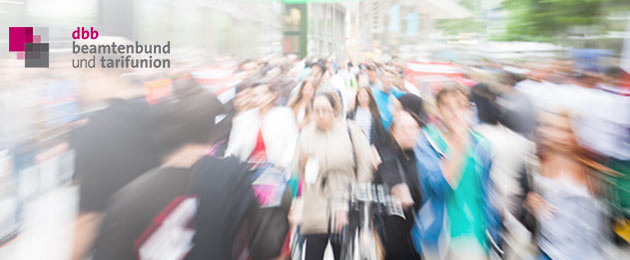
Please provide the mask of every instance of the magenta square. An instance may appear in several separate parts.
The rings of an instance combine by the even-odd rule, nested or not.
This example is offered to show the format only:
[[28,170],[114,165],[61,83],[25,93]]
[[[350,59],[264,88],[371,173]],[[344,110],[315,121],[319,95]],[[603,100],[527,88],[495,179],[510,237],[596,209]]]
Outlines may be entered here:
[[16,51],[25,51],[25,43],[33,43],[33,27],[9,27],[9,52]]
[[33,43],[41,43],[41,35],[33,35]]
[[25,58],[25,52],[17,52],[17,59],[20,60],[24,60]]

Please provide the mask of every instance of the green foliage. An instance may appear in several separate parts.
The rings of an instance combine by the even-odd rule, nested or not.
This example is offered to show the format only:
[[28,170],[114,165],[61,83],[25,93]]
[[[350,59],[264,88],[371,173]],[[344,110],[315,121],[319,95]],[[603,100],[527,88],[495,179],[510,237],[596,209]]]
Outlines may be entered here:
[[467,18],[463,19],[449,19],[441,20],[436,23],[437,27],[442,30],[448,35],[456,35],[461,33],[482,32],[485,25],[482,21],[477,20],[473,18]]
[[506,35],[502,37],[507,40],[543,40],[548,41],[554,38],[566,36],[569,29],[574,26],[593,26],[600,25],[605,19],[602,15],[602,9],[604,2],[612,0],[503,0],[503,7],[511,12],[506,29]]

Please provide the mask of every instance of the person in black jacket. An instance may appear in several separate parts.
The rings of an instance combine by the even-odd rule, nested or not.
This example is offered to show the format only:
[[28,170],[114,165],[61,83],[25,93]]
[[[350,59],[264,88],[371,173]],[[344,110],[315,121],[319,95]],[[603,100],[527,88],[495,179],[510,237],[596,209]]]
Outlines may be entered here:
[[[94,239],[100,228],[110,197],[126,185],[142,174],[161,165],[164,158],[165,146],[171,145],[174,139],[162,138],[166,131],[172,131],[168,122],[161,121],[164,111],[172,107],[170,102],[157,105],[148,104],[141,96],[130,98],[138,86],[113,84],[111,91],[107,96],[102,96],[106,108],[90,113],[71,133],[71,142],[75,152],[75,176],[79,185],[79,212],[75,224],[72,259],[83,259],[90,253]],[[175,99],[183,103],[190,103],[192,98],[206,106],[202,119],[196,119],[208,124],[211,131],[214,124],[214,117],[222,111],[222,105],[213,93],[199,94],[204,90],[192,80],[176,80],[173,87]],[[112,83],[125,83],[112,81]]]
[[417,174],[416,161],[413,150],[413,146],[417,136],[420,132],[421,120],[412,113],[402,110],[396,113],[390,129],[392,140],[389,145],[381,148],[381,156],[382,162],[377,172],[384,184],[391,188],[391,196],[400,201],[404,210],[404,218],[400,216],[390,216],[386,217],[384,225],[384,243],[386,251],[386,259],[419,259],[419,257],[413,248],[411,240],[410,233],[414,223],[414,214],[419,208],[421,200],[421,188]]

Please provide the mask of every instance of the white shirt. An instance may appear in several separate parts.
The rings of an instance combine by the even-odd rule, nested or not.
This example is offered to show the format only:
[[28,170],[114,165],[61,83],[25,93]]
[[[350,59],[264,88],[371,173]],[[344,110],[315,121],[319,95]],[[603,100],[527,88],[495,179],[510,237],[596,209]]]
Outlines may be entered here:
[[531,167],[537,163],[534,154],[535,148],[535,144],[524,137],[514,132],[502,125],[496,125],[482,124],[475,127],[476,131],[487,139],[491,143],[492,161],[492,167],[490,171],[490,177],[495,185],[495,190],[491,192],[497,193],[493,197],[495,205],[502,209],[507,210],[507,213],[514,213],[518,208],[518,196],[523,193],[519,183],[519,174],[523,167]]
[[265,114],[264,121],[261,117],[258,109],[254,109],[243,112],[233,119],[233,126],[229,136],[229,140],[225,154],[228,156],[233,155],[239,157],[243,162],[248,159],[255,147],[257,138],[258,130],[262,127],[262,134],[265,144],[266,153],[268,161],[277,165],[287,167],[291,162],[297,139],[298,133],[294,115],[292,110],[286,107],[275,107]]
[[367,138],[368,142],[370,140],[372,120],[372,115],[369,109],[368,108],[358,107],[356,111],[355,117],[354,120],[356,125],[359,126],[364,133]]

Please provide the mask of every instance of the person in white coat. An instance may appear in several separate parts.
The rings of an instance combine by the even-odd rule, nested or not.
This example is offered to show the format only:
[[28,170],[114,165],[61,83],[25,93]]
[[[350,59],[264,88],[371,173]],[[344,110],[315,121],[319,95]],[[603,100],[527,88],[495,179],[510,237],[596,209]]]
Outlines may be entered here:
[[242,112],[233,118],[233,126],[230,133],[226,153],[227,157],[231,155],[238,157],[242,161],[250,162],[255,167],[257,163],[268,162],[280,167],[287,167],[291,163],[298,134],[296,123],[293,112],[290,108],[283,106],[278,106],[276,103],[279,97],[278,84],[262,82],[257,82],[252,85],[251,93],[252,99],[248,101],[253,103],[253,108]]

